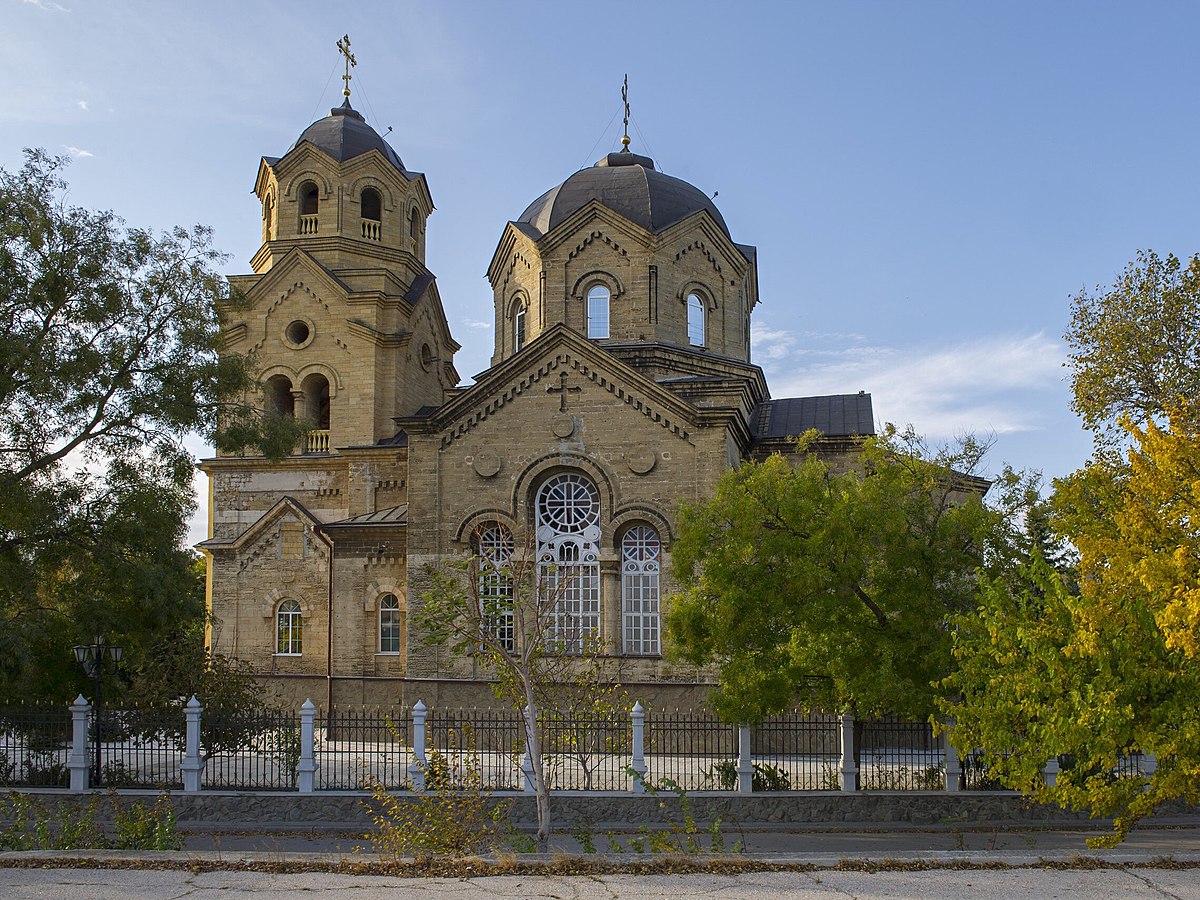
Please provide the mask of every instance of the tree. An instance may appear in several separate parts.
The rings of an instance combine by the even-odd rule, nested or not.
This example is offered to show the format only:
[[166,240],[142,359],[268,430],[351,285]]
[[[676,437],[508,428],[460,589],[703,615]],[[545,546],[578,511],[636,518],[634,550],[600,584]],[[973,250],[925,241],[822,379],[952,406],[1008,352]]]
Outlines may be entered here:
[[[583,632],[562,614],[561,603],[575,576],[570,565],[542,561],[533,535],[512,536],[501,522],[481,524],[476,534],[491,536],[486,553],[480,548],[457,564],[426,567],[418,622],[431,644],[447,646],[459,655],[473,654],[482,667],[496,677],[495,693],[521,712],[533,775],[538,817],[537,845],[541,853],[548,849],[551,826],[550,795],[546,770],[545,712],[552,716],[596,714],[612,707],[615,686],[601,663],[602,648],[595,635]],[[582,736],[566,731],[563,739],[568,746],[557,748],[581,761],[586,771],[593,751]]]
[[[799,701],[810,707],[853,710],[862,715],[896,714],[923,717],[932,712],[936,683],[949,672],[952,662],[948,616],[973,607],[976,569],[989,564],[1011,544],[1006,514],[982,503],[986,482],[974,476],[986,447],[967,439],[956,448],[931,455],[915,435],[889,428],[883,436],[866,440],[857,469],[835,475],[812,451],[816,432],[801,438],[795,463],[777,455],[724,474],[711,501],[683,509],[671,564],[681,590],[671,597],[666,623],[675,653],[695,664],[715,663],[720,678],[714,701],[720,714],[737,721],[755,721]],[[1027,483],[1006,471],[1001,492],[1007,500],[1021,499]]]
[[[1200,677],[1196,663],[1200,647],[1200,431],[1195,400],[1200,389],[1200,258],[1185,267],[1173,255],[1162,260],[1150,251],[1139,253],[1114,286],[1075,298],[1068,341],[1072,348],[1074,407],[1097,437],[1093,456],[1082,469],[1055,483],[1049,526],[1077,549],[1078,581],[1036,558],[1016,578],[983,580],[978,610],[956,620],[958,671],[946,684],[960,696],[944,710],[958,719],[952,738],[960,750],[982,750],[986,765],[1002,781],[1039,799],[1092,810],[1093,815],[1114,817],[1114,832],[1103,841],[1118,842],[1139,819],[1169,799],[1200,800]],[[1046,760],[1058,758],[1064,767],[1052,788],[1042,784],[1037,772]],[[1155,771],[1136,774],[1120,761],[1152,753]]]
[[247,447],[279,456],[295,444],[300,424],[257,413],[251,360],[217,352],[219,305],[235,303],[214,267],[221,260],[205,227],[159,234],[128,228],[110,212],[96,212],[67,205],[62,170],[67,161],[27,150],[25,165],[15,174],[0,169],[0,660],[0,689],[31,688],[59,699],[80,685],[68,649],[101,629],[132,651],[134,662],[154,630],[200,614],[201,602],[190,555],[179,548],[192,507],[192,461],[182,442],[186,435],[200,432],[228,452]]

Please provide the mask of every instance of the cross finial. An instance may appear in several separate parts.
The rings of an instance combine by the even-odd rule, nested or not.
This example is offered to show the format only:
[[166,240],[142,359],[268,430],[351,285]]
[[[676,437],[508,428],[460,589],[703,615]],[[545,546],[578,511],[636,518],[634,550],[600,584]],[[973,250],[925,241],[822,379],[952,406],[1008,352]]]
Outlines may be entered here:
[[350,84],[352,78],[350,71],[351,67],[356,67],[357,63],[355,57],[350,51],[351,43],[347,33],[342,39],[337,42],[337,47],[339,51],[345,58],[345,73],[342,77],[344,82],[344,88],[343,93],[346,98],[351,97]]
[[624,106],[624,134],[622,138],[622,143],[625,150],[627,150],[631,142],[628,132],[629,128],[630,111],[630,107],[628,99],[628,76],[626,72],[624,79],[622,90],[622,99]]

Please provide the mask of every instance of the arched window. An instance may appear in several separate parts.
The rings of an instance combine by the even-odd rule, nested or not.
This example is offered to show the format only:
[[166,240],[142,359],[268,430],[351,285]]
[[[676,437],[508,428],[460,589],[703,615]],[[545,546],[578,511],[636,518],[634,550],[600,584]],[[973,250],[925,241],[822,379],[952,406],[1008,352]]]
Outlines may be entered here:
[[294,416],[294,400],[291,381],[285,375],[273,375],[266,382],[267,409],[281,415]]
[[526,338],[526,305],[524,301],[519,301],[513,315],[513,348],[514,352],[520,351],[525,344]]
[[283,600],[278,607],[276,617],[276,655],[300,655],[302,651],[302,621],[300,604],[294,600]]
[[494,524],[481,529],[476,536],[473,549],[478,558],[478,596],[483,626],[495,635],[502,648],[507,652],[516,652],[513,606],[513,586],[511,574],[507,569],[512,557],[513,547],[511,535],[502,524]]
[[551,477],[538,491],[536,504],[539,571],[539,589],[555,599],[551,627],[561,652],[582,653],[586,640],[598,636],[600,620],[600,605],[598,548],[601,534],[599,493],[594,483],[582,473],[568,472]]
[[705,346],[706,339],[705,305],[702,297],[692,292],[687,298],[687,331],[689,344],[693,346]]
[[330,429],[330,389],[328,379],[322,374],[309,374],[302,383],[307,417],[313,420],[316,428],[326,430]]
[[621,544],[622,601],[623,613],[624,652],[628,654],[653,655],[660,653],[660,591],[661,543],[657,533],[649,526],[635,526],[626,533]]
[[610,292],[606,285],[593,285],[587,292],[587,337],[592,338],[609,338],[609,318]]
[[319,192],[316,184],[311,181],[306,181],[300,186],[299,193],[300,213],[299,230],[300,234],[316,234],[317,228],[319,205]]
[[411,212],[409,226],[409,233],[415,247],[417,243],[420,226],[420,214],[415,206]]
[[263,200],[263,225],[262,240],[265,242],[275,239],[274,207],[275,205],[274,195],[268,193]]
[[372,188],[365,188],[360,194],[360,230],[363,238],[376,241],[381,239],[381,217],[382,199],[378,191]]
[[393,593],[387,593],[380,598],[378,604],[378,614],[379,652],[383,654],[399,654],[401,649],[401,619],[400,604],[398,598]]

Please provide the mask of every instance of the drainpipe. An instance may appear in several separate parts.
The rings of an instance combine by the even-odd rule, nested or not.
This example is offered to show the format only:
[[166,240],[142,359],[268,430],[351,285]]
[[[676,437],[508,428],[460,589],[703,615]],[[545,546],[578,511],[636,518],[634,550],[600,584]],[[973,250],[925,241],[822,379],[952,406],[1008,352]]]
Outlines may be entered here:
[[333,691],[332,659],[333,641],[333,620],[334,616],[333,597],[333,582],[334,550],[333,543],[328,536],[324,533],[319,525],[313,525],[313,532],[328,546],[329,556],[327,591],[327,643],[326,676],[327,685],[326,700],[326,716],[332,712]]

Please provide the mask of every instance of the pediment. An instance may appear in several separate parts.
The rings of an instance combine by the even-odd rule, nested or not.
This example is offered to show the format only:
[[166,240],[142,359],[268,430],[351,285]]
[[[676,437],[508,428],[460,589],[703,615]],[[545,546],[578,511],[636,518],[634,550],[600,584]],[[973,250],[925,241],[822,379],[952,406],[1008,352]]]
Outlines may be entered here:
[[315,259],[310,253],[298,247],[292,247],[265,273],[245,291],[246,300],[251,308],[257,307],[264,298],[276,297],[286,293],[296,285],[302,283],[314,287],[328,295],[346,297],[350,292],[349,287]]
[[474,430],[491,417],[502,414],[521,396],[533,392],[540,394],[582,388],[586,384],[607,392],[612,401],[683,441],[690,442],[698,425],[699,411],[685,401],[649,380],[598,345],[561,324],[544,332],[521,352],[479,376],[479,380],[426,418],[399,418],[397,423],[408,432],[441,433],[441,446],[445,448]]
[[301,503],[293,498],[285,495],[237,537],[232,540],[225,541],[210,539],[197,544],[197,548],[208,551],[231,551],[242,554],[253,548],[262,541],[277,524],[289,518],[300,522],[319,532],[323,523]]

